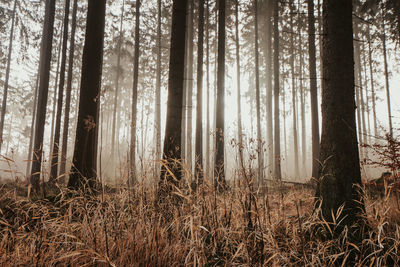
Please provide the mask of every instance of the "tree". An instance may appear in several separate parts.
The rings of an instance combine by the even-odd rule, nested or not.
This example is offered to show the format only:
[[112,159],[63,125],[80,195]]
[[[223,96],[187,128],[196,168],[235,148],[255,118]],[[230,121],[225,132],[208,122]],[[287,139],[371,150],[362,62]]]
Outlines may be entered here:
[[[157,16],[157,68],[155,100],[155,118],[154,122],[155,134],[155,147],[156,145],[155,154],[156,161],[161,160],[161,59],[162,55],[161,40],[162,33],[161,30],[161,21],[162,9],[161,0],[157,0],[157,5],[158,9]],[[158,172],[159,164],[155,163],[155,173],[157,176]]]
[[53,32],[55,12],[55,0],[47,0],[46,2],[44,26],[43,27],[42,39],[40,57],[40,71],[38,101],[35,124],[35,136],[32,160],[33,159],[31,173],[30,182],[36,192],[39,191],[43,146],[43,139],[45,122],[47,101],[48,95],[49,82],[52,48]]
[[319,162],[319,145],[320,140],[319,131],[318,104],[317,78],[316,61],[315,29],[314,4],[314,0],[308,0],[308,37],[309,65],[310,84],[311,112],[312,136],[312,177],[317,179],[320,165]]
[[[321,150],[320,159],[323,165],[320,171],[317,193],[317,197],[321,199],[321,214],[327,222],[338,222],[343,219],[341,225],[350,226],[357,221],[364,207],[357,186],[361,184],[361,179],[355,115],[355,92],[353,38],[352,17],[352,1],[342,0],[325,0],[323,4],[323,27],[324,31],[323,40],[323,80],[324,84],[322,94],[322,123]],[[332,218],[338,211],[343,204],[343,209],[339,218]]]
[[135,37],[134,60],[134,69],[133,80],[132,103],[132,111],[131,132],[130,155],[130,176],[129,174],[130,183],[133,184],[136,178],[136,159],[135,155],[136,143],[136,131],[137,109],[138,82],[139,63],[140,33],[140,12],[141,0],[136,0],[135,33]]
[[161,183],[174,180],[170,172],[170,170],[177,180],[181,180],[181,137],[182,115],[182,108],[184,77],[184,69],[185,45],[186,20],[187,0],[174,0],[172,8],[171,42],[169,69],[168,92],[167,113],[164,144],[163,155],[164,164],[162,165],[161,172]]
[[[75,40],[77,13],[77,1],[79,0],[74,0],[73,7],[72,15],[71,32],[70,45],[69,52],[68,71],[67,78],[66,97],[65,104],[64,119],[62,139],[61,160],[60,170],[59,175],[64,175],[66,168],[66,163],[68,144],[68,135],[70,114],[71,96],[72,88],[73,68],[74,62],[75,44]],[[65,180],[65,176],[60,177],[60,182],[64,183]]]
[[275,179],[281,179],[281,170],[280,141],[280,137],[279,102],[279,96],[280,86],[279,82],[280,76],[279,78],[280,73],[279,66],[279,0],[274,0],[274,24],[273,28],[274,36],[274,80],[274,153],[275,157],[274,164],[274,173]]
[[8,54],[6,72],[3,95],[1,114],[0,121],[0,154],[1,152],[1,148],[3,141],[3,133],[5,116],[6,112],[7,102],[8,89],[8,85],[10,74],[10,67],[12,56],[13,43],[14,35],[15,20],[16,12],[17,0],[14,0],[14,4],[12,17],[11,24],[10,37],[8,50]]
[[218,189],[222,189],[225,183],[224,157],[224,115],[225,81],[225,19],[226,21],[225,14],[225,0],[219,0],[218,3],[218,59],[217,82],[217,90],[216,113],[216,132],[215,137],[216,151],[214,171],[215,179],[215,185]]
[[66,58],[68,38],[68,28],[69,20],[70,4],[70,0],[66,0],[65,3],[64,21],[63,24],[64,25],[62,41],[62,53],[60,73],[60,78],[58,92],[57,112],[56,117],[55,127],[53,148],[52,152],[51,167],[51,180],[54,182],[58,175],[58,166],[59,150],[59,146],[61,126],[61,117],[63,100],[64,86],[65,78]]
[[204,0],[200,0],[199,3],[198,26],[198,44],[197,67],[197,95],[196,118],[196,126],[195,149],[195,163],[196,183],[199,184],[202,182],[203,174],[203,131],[202,122],[203,124],[202,114],[203,110],[202,109],[203,103],[202,99],[203,93],[203,60],[204,54],[203,50],[204,38]]
[[91,190],[94,188],[96,180],[97,142],[98,138],[100,97],[101,78],[102,73],[104,34],[105,18],[106,0],[89,0],[88,5],[85,40],[82,62],[82,70],[78,118],[73,161],[68,187],[72,189],[77,189],[82,188],[87,184]]

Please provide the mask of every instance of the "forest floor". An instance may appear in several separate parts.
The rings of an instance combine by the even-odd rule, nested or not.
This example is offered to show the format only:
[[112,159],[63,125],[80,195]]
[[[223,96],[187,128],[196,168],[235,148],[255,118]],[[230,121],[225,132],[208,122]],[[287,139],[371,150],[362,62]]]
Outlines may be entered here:
[[353,265],[364,266],[383,266],[400,264],[400,218],[399,199],[395,192],[387,191],[384,197],[367,195],[365,200],[369,230],[360,244],[355,244],[345,230],[332,241],[329,233],[338,225],[329,225],[319,218],[314,206],[314,190],[309,188],[277,185],[269,187],[267,192],[257,192],[243,182],[223,193],[216,193],[211,184],[206,183],[196,192],[186,189],[175,188],[170,196],[161,201],[155,187],[138,183],[133,189],[119,188],[90,197],[72,196],[63,188],[56,199],[28,200],[26,187],[10,183],[0,187],[0,266],[7,266],[213,266],[277,266],[290,265],[315,266],[348,265],[348,259],[353,258]]

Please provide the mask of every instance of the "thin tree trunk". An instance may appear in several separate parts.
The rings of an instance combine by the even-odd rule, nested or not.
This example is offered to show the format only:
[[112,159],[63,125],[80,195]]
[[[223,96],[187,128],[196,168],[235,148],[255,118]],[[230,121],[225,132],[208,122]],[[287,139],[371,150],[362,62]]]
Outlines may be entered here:
[[39,79],[40,73],[39,75],[40,69],[40,65],[39,63],[35,85],[34,96],[32,114],[31,126],[30,131],[30,139],[28,151],[28,159],[26,169],[26,177],[29,177],[30,167],[31,169],[32,155],[33,146],[34,134],[35,118],[37,106],[37,100],[39,84]]
[[161,23],[162,7],[161,0],[157,0],[158,13],[157,16],[157,68],[156,81],[155,104],[155,140],[155,156],[156,160],[155,167],[155,171],[154,171],[156,178],[159,174],[159,170],[160,166],[158,162],[161,158],[161,59],[162,55],[161,40],[161,33],[162,35],[161,28]]
[[387,101],[388,117],[389,129],[389,133],[392,138],[393,136],[393,130],[392,121],[391,108],[390,93],[389,82],[388,65],[387,60],[386,41],[385,23],[384,19],[384,15],[382,15],[382,49],[384,60],[384,65],[385,85]]
[[0,154],[1,152],[1,148],[3,141],[3,136],[4,122],[6,113],[7,101],[8,91],[10,72],[10,68],[12,57],[12,53],[14,34],[15,20],[16,12],[17,0],[14,0],[13,14],[12,17],[10,35],[9,45],[8,50],[8,54],[6,72],[4,86],[2,105],[1,115],[0,122]]
[[241,77],[240,62],[240,46],[239,37],[240,39],[239,32],[239,0],[235,0],[235,38],[236,60],[236,69],[237,81],[236,79],[237,85],[237,112],[238,134],[238,142],[239,162],[239,166],[243,166],[243,133],[242,126],[241,103],[241,86],[240,81]]
[[258,157],[258,172],[257,177],[259,186],[263,185],[264,176],[263,151],[263,145],[261,131],[261,115],[260,96],[260,92],[259,69],[259,54],[258,31],[258,0],[254,0],[254,28],[255,32],[254,36],[255,46],[255,75],[256,97],[256,107],[257,125]]
[[60,138],[61,125],[61,121],[64,87],[65,77],[66,59],[68,36],[69,15],[70,9],[70,0],[66,0],[65,3],[64,25],[63,34],[62,54],[60,74],[60,78],[58,92],[58,96],[57,111],[55,128],[53,148],[52,154],[51,173],[50,179],[54,182],[58,175],[59,144]]
[[316,57],[315,34],[315,29],[314,6],[314,0],[308,0],[308,27],[309,33],[308,37],[309,47],[309,65],[310,87],[311,116],[312,132],[312,178],[317,179],[320,167],[319,158],[320,149],[319,148],[320,143],[319,130],[318,105],[317,75],[316,64]]
[[136,3],[135,29],[135,37],[134,60],[134,67],[133,80],[132,103],[132,114],[131,129],[130,152],[130,176],[129,174],[130,183],[133,184],[136,180],[136,157],[135,153],[136,143],[136,132],[137,110],[138,88],[139,59],[140,55],[140,49],[139,51],[140,45],[140,12],[141,0],[137,0]]
[[274,143],[274,152],[275,156],[274,167],[274,178],[280,180],[282,176],[281,173],[281,161],[280,138],[280,123],[279,96],[280,86],[279,79],[280,81],[279,58],[279,0],[274,0],[274,30],[273,28],[274,34]]
[[194,36],[194,21],[193,23],[194,15],[194,0],[189,0],[189,8],[188,39],[188,63],[187,69],[188,73],[187,78],[187,119],[186,146],[186,150],[187,165],[191,175],[192,172],[192,133],[193,101],[193,60],[194,62],[193,55],[193,50],[194,46],[193,42]]
[[203,50],[204,38],[204,0],[199,0],[198,37],[198,42],[197,65],[197,90],[196,123],[195,154],[196,154],[195,158],[196,182],[198,185],[202,183],[203,177],[203,129],[202,125],[203,99],[203,60],[204,54]]
[[225,38],[226,40],[225,31],[225,0],[219,0],[218,5],[218,61],[217,84],[217,100],[216,107],[217,105],[216,116],[216,131],[215,136],[216,150],[215,167],[214,171],[215,177],[215,186],[220,190],[225,187],[225,176],[224,161],[225,157],[224,148],[224,115],[225,83]]
[[378,135],[377,123],[376,110],[376,101],[375,90],[374,75],[372,59],[372,54],[370,30],[370,27],[368,23],[367,25],[367,30],[368,50],[368,57],[370,76],[371,88],[372,108],[373,114],[374,132],[374,136],[377,137]]
[[273,0],[267,0],[267,14],[266,21],[267,19],[266,32],[266,45],[265,43],[266,51],[266,72],[267,77],[266,96],[266,109],[267,115],[266,113],[267,123],[267,145],[268,161],[269,177],[273,174],[274,159],[273,144],[274,146],[273,139],[273,110],[272,104],[273,86],[272,82],[273,77],[273,73],[272,54],[273,56],[272,47],[272,27],[273,25],[271,20],[273,12]]
[[206,99],[207,103],[206,104],[206,132],[205,130],[206,136],[206,147],[205,168],[205,172],[209,177],[210,175],[210,160],[211,156],[210,149],[210,98],[210,62],[209,31],[209,0],[206,0],[206,5],[205,18],[206,22],[205,24],[206,30],[205,28],[206,36],[206,71],[207,75],[206,86],[207,86]]
[[66,91],[65,110],[63,128],[62,141],[61,158],[61,162],[59,175],[64,175],[60,179],[60,183],[65,183],[65,175],[67,155],[68,145],[68,139],[70,112],[72,86],[73,72],[75,45],[76,22],[77,18],[77,4],[78,0],[74,0],[73,7],[72,15],[71,34],[69,55],[68,70],[67,84]]
[[31,173],[30,182],[37,193],[39,192],[39,188],[41,169],[43,145],[43,139],[45,123],[47,101],[48,97],[48,93],[51,59],[53,35],[53,31],[55,14],[55,0],[47,0],[46,2],[45,17],[42,36],[42,43],[40,57],[40,76],[38,98],[38,103],[36,115],[35,130],[35,136],[33,154],[32,160],[33,158]]
[[[182,176],[180,163],[182,157],[181,150],[181,142],[182,112],[184,79],[185,49],[185,43],[187,1],[185,0],[174,0],[172,8],[171,42],[169,69],[168,94],[167,111],[165,134],[164,142],[163,157],[164,163],[161,168],[161,182],[168,181],[174,181],[169,171],[174,175],[176,179],[180,180]],[[177,163],[173,161],[178,161],[178,165]]]
[[299,70],[299,80],[300,98],[301,126],[302,140],[301,138],[302,148],[302,170],[306,170],[305,166],[306,164],[307,156],[306,127],[305,104],[305,95],[306,93],[303,86],[303,71],[304,61],[303,52],[302,31],[302,27],[303,27],[300,7],[300,5],[301,7],[300,0],[298,2],[298,24],[299,46],[299,55],[300,59]]
[[292,107],[293,135],[293,140],[294,162],[294,177],[297,178],[299,177],[299,158],[298,143],[297,120],[296,96],[295,79],[295,60],[294,45],[294,41],[293,34],[294,36],[293,14],[295,10],[294,11],[293,3],[290,3],[290,25],[291,29],[290,38],[290,60],[292,88]]
[[111,148],[111,159],[115,164],[115,150],[116,150],[115,146],[118,146],[119,141],[119,127],[116,127],[117,119],[118,105],[119,89],[119,85],[121,62],[121,53],[123,38],[123,34],[122,30],[124,15],[124,7],[125,1],[123,0],[121,11],[120,23],[119,36],[117,44],[117,66],[115,82],[115,91],[114,100],[113,113],[112,132],[111,143],[112,141]]
[[73,161],[68,187],[73,189],[84,188],[86,184],[90,189],[94,189],[96,181],[97,149],[98,142],[100,95],[102,70],[104,37],[105,17],[106,0],[89,0],[88,5],[85,40],[82,62],[82,71],[79,106],[78,120],[76,130],[76,134]]

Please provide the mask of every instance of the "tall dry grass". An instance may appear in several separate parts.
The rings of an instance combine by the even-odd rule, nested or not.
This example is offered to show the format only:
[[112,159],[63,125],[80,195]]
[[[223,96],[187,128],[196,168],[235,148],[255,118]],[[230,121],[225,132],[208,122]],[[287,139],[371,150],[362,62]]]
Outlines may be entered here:
[[217,193],[211,183],[206,182],[196,191],[175,188],[171,193],[175,201],[161,199],[155,187],[142,183],[129,190],[121,187],[116,190],[93,197],[69,197],[64,188],[55,201],[41,200],[35,201],[19,196],[13,187],[2,188],[0,196],[0,265],[5,266],[248,266],[281,266],[290,265],[313,266],[349,265],[350,258],[353,266],[379,266],[398,265],[400,261],[400,214],[388,191],[384,198],[372,198],[367,196],[366,205],[370,230],[360,244],[354,244],[347,236],[345,231],[333,241],[328,238],[330,229],[336,226],[324,227],[325,222],[319,219],[314,210],[313,189],[285,187],[271,185],[267,193],[255,190],[249,181],[240,180],[223,193]]

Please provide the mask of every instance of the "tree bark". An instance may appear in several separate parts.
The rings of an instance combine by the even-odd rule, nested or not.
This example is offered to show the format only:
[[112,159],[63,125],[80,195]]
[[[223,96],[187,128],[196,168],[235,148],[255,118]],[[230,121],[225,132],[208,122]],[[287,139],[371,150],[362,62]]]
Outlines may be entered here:
[[256,97],[256,105],[257,127],[257,138],[258,146],[257,150],[258,154],[258,171],[257,175],[258,181],[258,185],[261,186],[263,185],[264,176],[263,149],[263,145],[261,131],[261,115],[260,96],[260,92],[259,69],[259,54],[258,31],[258,0],[254,0],[254,27],[255,35],[254,33],[255,63],[255,75]]
[[63,175],[60,178],[60,183],[65,183],[65,176],[66,164],[68,145],[69,119],[70,114],[71,96],[72,89],[73,67],[74,62],[75,42],[76,25],[77,15],[77,1],[79,0],[74,0],[73,6],[72,17],[71,31],[70,46],[68,68],[67,80],[66,95],[64,116],[63,131],[62,138],[61,161],[60,170],[59,175]]
[[[181,169],[181,138],[183,94],[185,53],[186,18],[187,2],[186,0],[174,0],[172,8],[171,42],[170,54],[169,71],[168,91],[167,114],[166,123],[163,154],[164,163],[161,168],[161,182],[174,180],[171,174],[178,180],[180,180],[182,176]],[[178,164],[175,164],[177,160]]]
[[198,29],[198,42],[197,65],[197,95],[196,118],[196,123],[195,154],[196,154],[195,158],[196,182],[198,185],[202,183],[203,177],[203,129],[202,125],[203,121],[202,116],[203,108],[202,110],[203,104],[203,61],[204,53],[203,49],[204,41],[204,0],[199,0]]
[[293,36],[294,36],[293,13],[295,12],[292,1],[290,4],[290,25],[291,29],[290,38],[290,62],[292,87],[292,107],[293,139],[294,162],[294,177],[297,178],[299,177],[299,155],[298,142],[297,119],[296,97],[295,70],[295,61],[294,44],[294,40]]
[[309,47],[309,64],[310,86],[311,115],[312,133],[312,178],[317,179],[318,177],[318,173],[320,168],[319,157],[320,150],[319,149],[320,143],[319,128],[318,105],[317,75],[316,64],[316,56],[315,33],[314,3],[314,0],[308,0],[308,27],[309,33],[308,37]]
[[[323,164],[320,172],[317,193],[317,197],[322,200],[321,209],[321,214],[327,222],[342,221],[340,225],[349,227],[360,218],[360,214],[365,209],[360,195],[357,186],[361,185],[361,179],[355,115],[355,92],[353,39],[352,16],[352,1],[344,0],[324,0],[323,7],[323,26],[324,30],[323,41],[323,80],[324,84],[322,94],[322,123],[321,152],[320,159]],[[332,215],[337,213],[343,204],[343,211],[334,219]],[[339,231],[344,228],[338,227]]]
[[31,173],[30,182],[36,192],[39,192],[39,188],[41,168],[43,145],[43,140],[48,94],[50,70],[52,49],[53,33],[55,10],[55,0],[46,0],[45,17],[42,36],[42,43],[40,57],[40,76],[38,98],[38,103],[36,115],[35,130],[35,136],[33,154],[32,160],[33,158]]
[[161,59],[162,55],[161,40],[162,29],[161,28],[162,24],[161,23],[162,7],[161,0],[157,0],[158,13],[157,14],[157,68],[156,81],[155,104],[155,140],[155,156],[156,160],[155,167],[155,173],[156,178],[159,174],[159,170],[160,164],[159,166],[158,162],[161,158]]
[[58,95],[57,110],[55,127],[53,148],[52,153],[51,169],[51,173],[50,180],[55,182],[58,175],[59,146],[61,126],[61,121],[64,87],[65,78],[66,58],[68,38],[69,15],[70,9],[70,0],[66,0],[65,3],[64,25],[63,34],[62,49],[62,53],[60,73],[60,78],[58,91]]
[[187,166],[190,171],[190,175],[192,172],[192,127],[193,121],[192,123],[193,113],[193,64],[194,59],[193,53],[194,43],[193,38],[194,40],[194,21],[193,23],[194,15],[194,0],[189,0],[188,31],[188,51],[187,74],[187,121],[186,144],[186,162]]
[[3,141],[3,133],[5,116],[6,114],[7,100],[10,72],[10,68],[12,56],[13,43],[14,35],[15,20],[16,12],[17,0],[14,0],[13,14],[12,17],[11,24],[10,37],[8,50],[8,54],[6,72],[4,86],[1,115],[0,122],[0,154],[1,152],[1,148]]
[[225,158],[224,151],[224,115],[225,83],[225,38],[226,40],[225,31],[225,10],[226,0],[219,0],[218,5],[218,60],[217,83],[216,124],[216,132],[215,136],[216,150],[215,167],[214,171],[215,179],[215,186],[218,190],[222,190],[225,186],[225,175],[224,162]]
[[210,62],[209,31],[209,27],[210,29],[209,20],[209,0],[206,0],[206,6],[205,17],[206,23],[205,22],[206,43],[206,72],[207,76],[206,81],[206,91],[207,89],[206,96],[206,131],[205,129],[206,137],[206,147],[205,168],[205,172],[209,177],[210,175],[210,160],[211,156],[210,149]]
[[136,132],[137,110],[138,86],[139,59],[140,55],[140,12],[141,0],[137,0],[136,3],[135,29],[135,37],[134,60],[134,67],[133,80],[132,103],[132,114],[131,129],[130,152],[130,173],[129,177],[131,185],[136,181],[136,156],[135,152],[136,146]]
[[280,85],[279,81],[280,79],[279,60],[279,0],[274,0],[274,30],[273,28],[274,34],[274,153],[275,157],[274,164],[274,178],[280,180],[281,180],[281,167],[280,134],[280,123],[279,98]]
[[80,92],[79,109],[72,169],[68,185],[69,188],[74,189],[85,188],[86,184],[90,189],[94,189],[96,181],[97,146],[98,142],[100,96],[102,70],[104,37],[105,18],[106,0],[89,0],[86,27],[85,42],[82,61],[82,72]]

